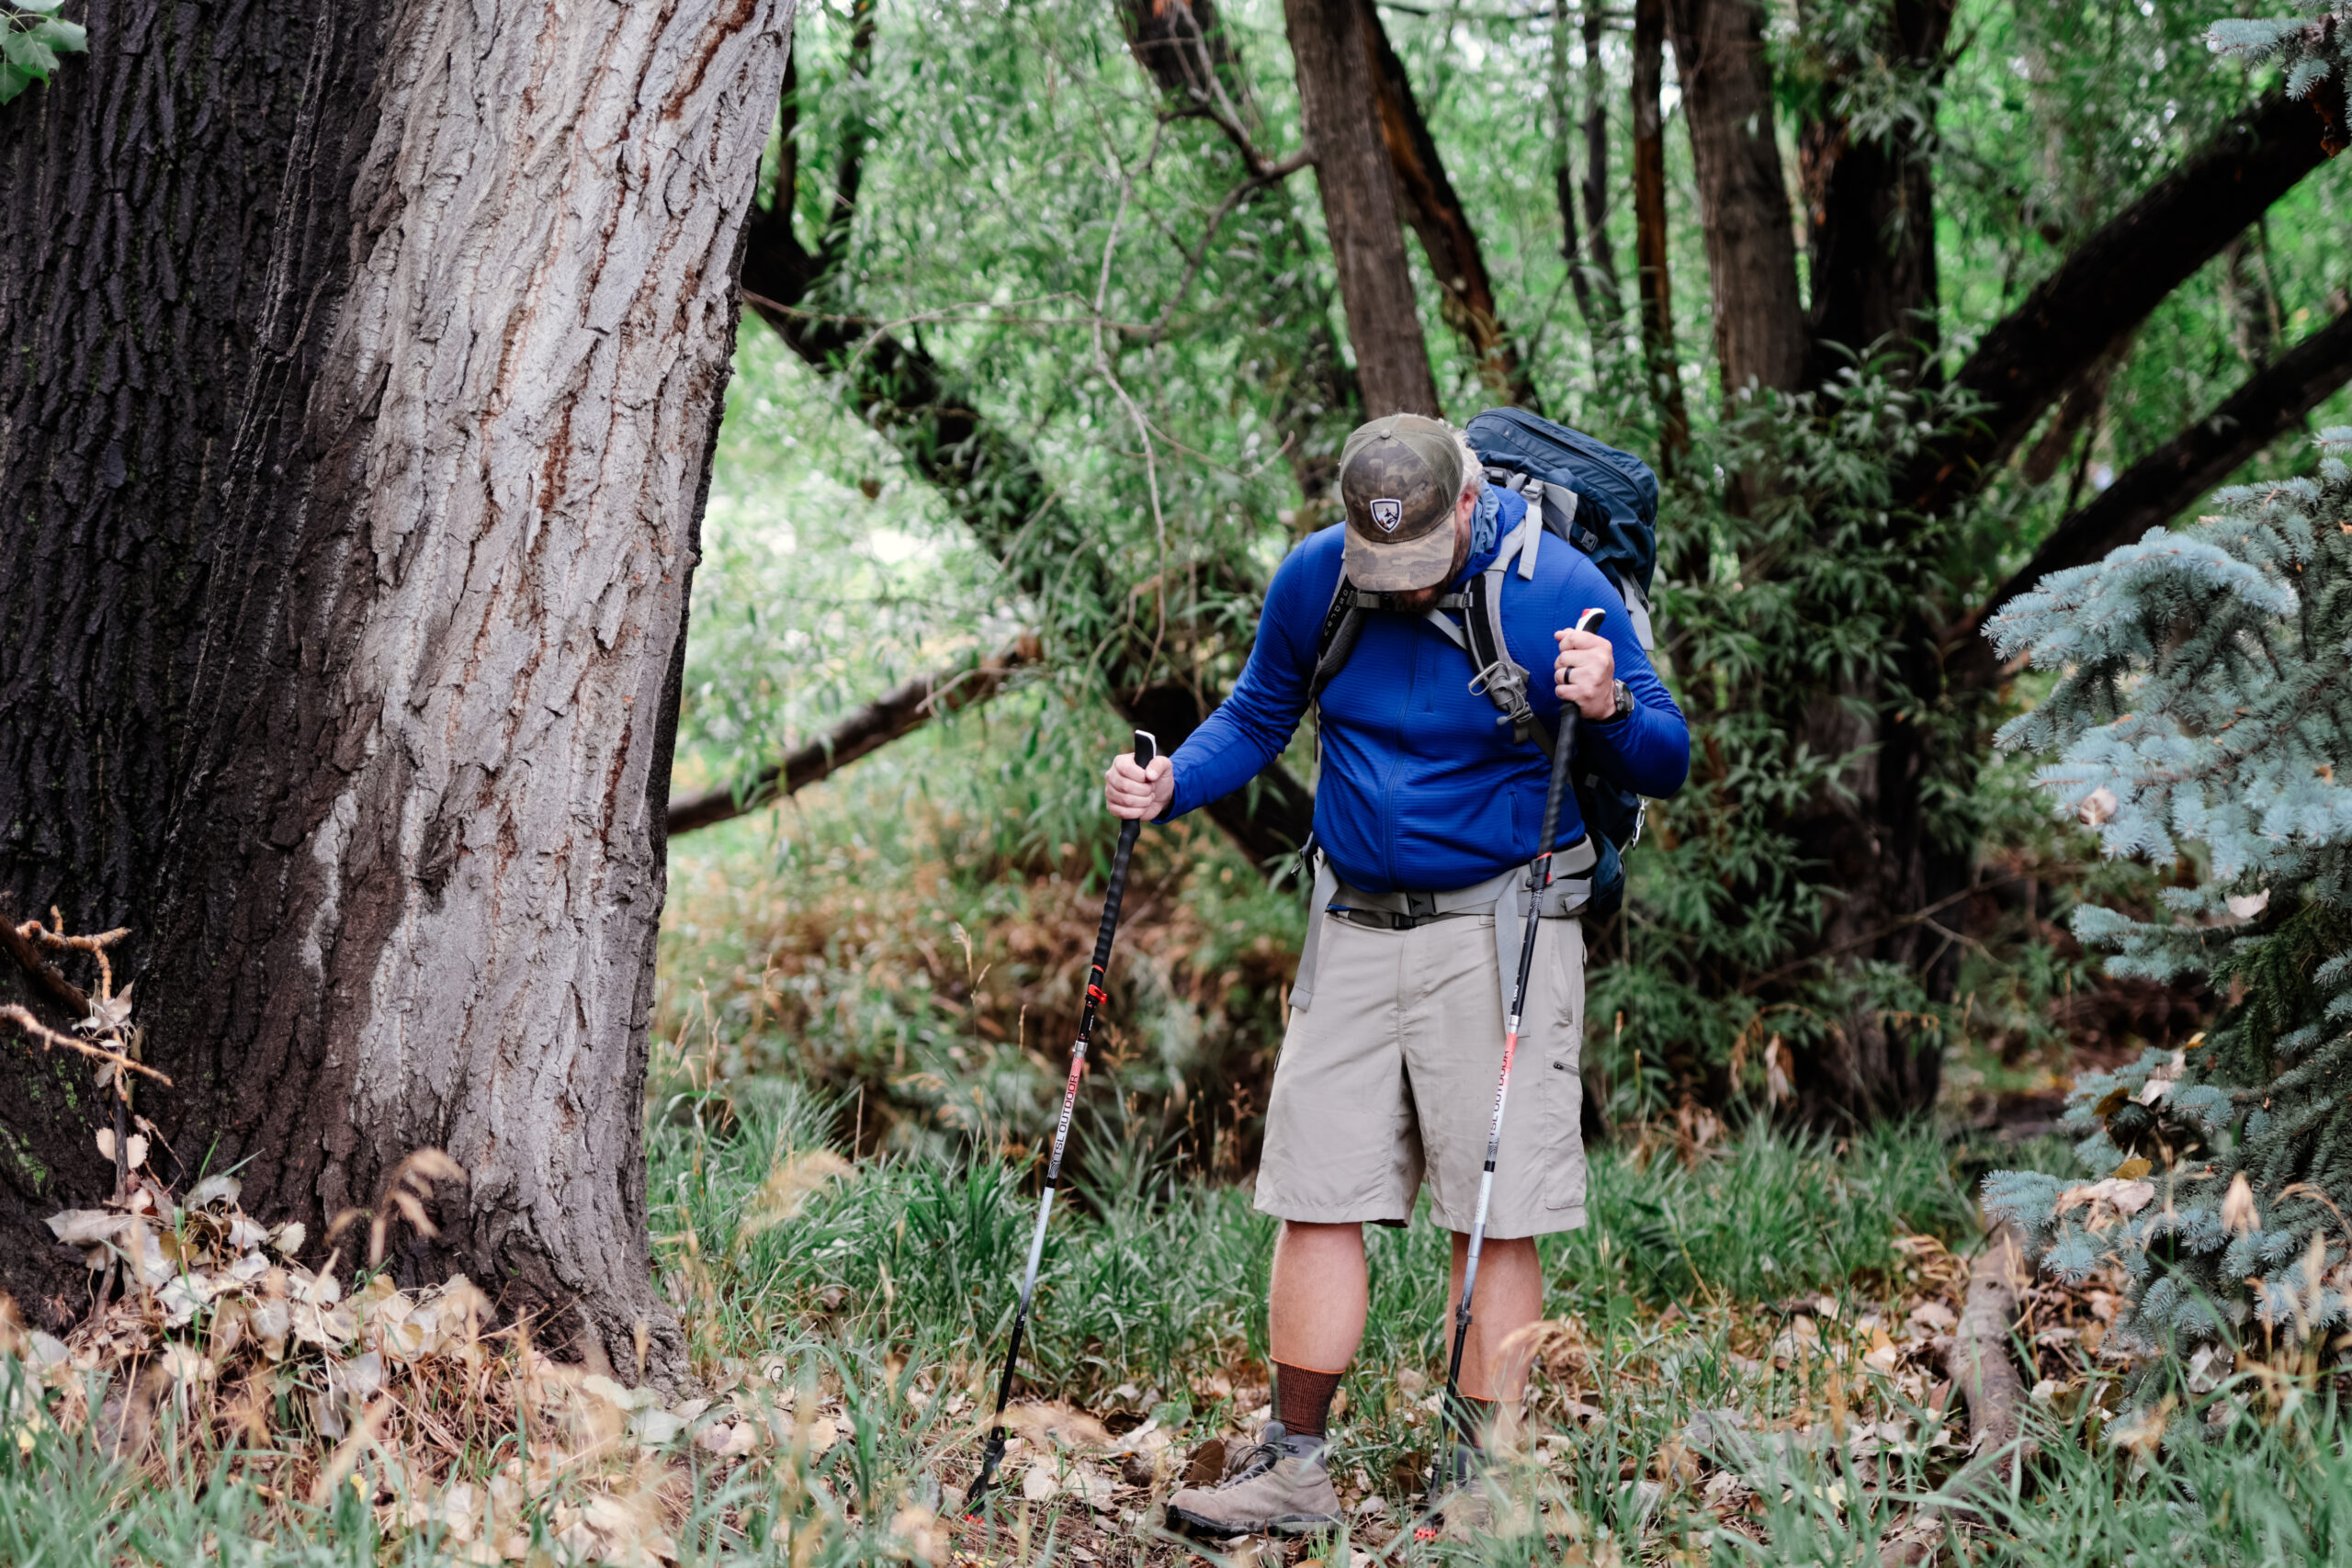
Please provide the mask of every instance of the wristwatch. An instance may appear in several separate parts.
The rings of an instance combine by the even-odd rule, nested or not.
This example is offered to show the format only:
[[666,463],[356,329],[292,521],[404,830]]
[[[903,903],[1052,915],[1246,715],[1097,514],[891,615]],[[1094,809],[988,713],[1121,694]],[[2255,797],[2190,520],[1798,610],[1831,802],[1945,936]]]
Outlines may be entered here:
[[1600,722],[1612,724],[1622,721],[1629,716],[1635,705],[1625,682],[1617,679],[1613,683],[1613,708],[1608,718]]

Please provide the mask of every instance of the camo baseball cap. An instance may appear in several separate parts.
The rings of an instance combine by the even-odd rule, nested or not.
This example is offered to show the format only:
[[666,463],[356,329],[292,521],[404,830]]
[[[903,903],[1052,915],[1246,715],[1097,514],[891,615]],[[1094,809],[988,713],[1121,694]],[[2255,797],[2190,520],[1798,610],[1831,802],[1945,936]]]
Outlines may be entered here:
[[1441,584],[1452,571],[1455,544],[1453,514],[1464,484],[1466,456],[1457,433],[1443,422],[1412,414],[1396,414],[1367,423],[1351,434],[1342,453],[1338,483],[1345,513],[1344,566],[1349,581],[1368,592],[1408,592]]

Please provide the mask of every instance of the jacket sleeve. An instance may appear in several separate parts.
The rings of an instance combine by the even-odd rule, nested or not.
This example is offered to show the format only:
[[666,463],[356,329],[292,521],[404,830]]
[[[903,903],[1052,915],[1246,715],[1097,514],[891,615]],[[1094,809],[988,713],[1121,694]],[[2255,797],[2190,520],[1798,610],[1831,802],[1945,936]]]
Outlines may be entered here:
[[[1665,798],[1678,793],[1688,774],[1690,739],[1686,719],[1645,652],[1621,598],[1599,570],[1586,566],[1589,580],[1580,584],[1580,603],[1598,603],[1609,612],[1600,630],[1612,645],[1617,679],[1624,681],[1634,707],[1623,719],[1604,723],[1583,719],[1577,727],[1577,750],[1604,775],[1644,797]],[[1553,691],[1552,661],[1547,658],[1540,675],[1544,695],[1554,697],[1549,716],[1560,706]]]
[[1311,540],[1294,550],[1278,570],[1262,607],[1256,639],[1234,690],[1173,754],[1174,794],[1161,822],[1184,814],[1240,788],[1283,751],[1306,708],[1317,634],[1332,583],[1321,582],[1322,598],[1317,598],[1317,579],[1337,573],[1317,571],[1317,562],[1332,552],[1314,550]]

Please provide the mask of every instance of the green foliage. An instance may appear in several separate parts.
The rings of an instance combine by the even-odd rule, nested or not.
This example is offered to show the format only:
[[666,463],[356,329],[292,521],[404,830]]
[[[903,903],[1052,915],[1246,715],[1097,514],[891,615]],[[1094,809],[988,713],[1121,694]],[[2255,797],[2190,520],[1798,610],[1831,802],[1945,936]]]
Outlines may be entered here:
[[2352,67],[2352,5],[2341,0],[2294,0],[2300,17],[2220,20],[2213,23],[2209,34],[2216,51],[2238,56],[2253,63],[2278,62],[2285,71],[2285,90],[2290,97],[2305,98],[2324,83]]
[[2321,478],[2228,491],[2222,513],[2180,533],[2154,532],[2095,566],[2052,575],[1996,628],[2002,648],[2066,671],[2044,703],[2004,729],[2005,743],[2059,754],[2038,776],[2065,807],[2098,821],[2107,853],[2165,861],[2192,847],[2207,866],[2197,885],[2165,890],[2165,919],[2148,922],[2086,906],[2075,922],[2085,942],[2113,950],[2111,970],[2162,980],[2203,974],[2242,998],[2199,1044],[2170,1060],[2155,1051],[2119,1073],[2084,1075],[2069,1104],[2082,1160],[2098,1175],[2148,1176],[2155,1184],[2120,1217],[2093,1204],[2061,1205],[2055,1179],[2005,1172],[1987,1184],[1986,1208],[2042,1241],[2049,1268],[2077,1278],[2119,1257],[2134,1278],[2134,1310],[2118,1330],[2179,1355],[2259,1328],[2297,1339],[2352,1320],[2352,1292],[2340,1273],[2344,1213],[2352,1207],[2352,781],[2335,777],[2352,745],[2352,428],[2324,433]]
[[[1927,1006],[1913,976],[1865,972],[1859,980],[1785,968],[1817,936],[1833,896],[1794,829],[1814,804],[1848,787],[1860,760],[1851,744],[1822,750],[1815,705],[1832,700],[1858,717],[1921,708],[1899,654],[1920,597],[1938,592],[1939,553],[1962,536],[1968,520],[1920,519],[1894,504],[1894,479],[1924,442],[1970,412],[1954,396],[1908,388],[1883,365],[1865,362],[1817,394],[1752,394],[1714,434],[1705,455],[1719,470],[1774,477],[1737,511],[1688,487],[1678,492],[1670,542],[1676,565],[1660,590],[1661,662],[1693,726],[1692,780],[1679,798],[1652,807],[1652,833],[1627,860],[1633,882],[1617,961],[1593,976],[1591,1016],[1611,1021],[1611,1071],[1630,1073],[1634,1058],[1688,1085],[1730,1070],[1745,1039],[1747,1081],[1764,1084],[1763,1033],[1778,1033],[1793,1048],[1815,1046],[1838,1019],[1876,1007],[1921,1013]],[[1981,822],[1977,796],[1958,785],[1936,798],[1940,835],[1967,842]],[[1646,1100],[1643,1083],[1623,1078],[1615,1115],[1635,1113]],[[1782,984],[1760,998],[1753,979],[1775,972]]]
[[45,84],[60,66],[60,54],[87,52],[86,32],[81,25],[56,17],[63,0],[11,0],[0,5],[0,105],[5,105],[36,83]]

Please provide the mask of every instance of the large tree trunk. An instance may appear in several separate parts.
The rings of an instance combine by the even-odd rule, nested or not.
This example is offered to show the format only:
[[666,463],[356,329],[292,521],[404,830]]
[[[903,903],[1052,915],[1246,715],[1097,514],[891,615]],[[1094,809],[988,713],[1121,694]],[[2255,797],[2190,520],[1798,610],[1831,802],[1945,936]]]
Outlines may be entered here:
[[1700,217],[1713,284],[1714,336],[1725,397],[1751,384],[1790,391],[1800,386],[1808,347],[1804,316],[1798,291],[1795,244],[1775,135],[1771,70],[1764,50],[1762,7],[1753,0],[1668,0],[1668,9],[1699,189]]
[[[1447,174],[1441,154],[1411,90],[1410,80],[1380,20],[1372,0],[1357,0],[1359,28],[1367,50],[1368,76],[1376,95],[1380,130],[1406,219],[1416,232],[1441,291],[1442,311],[1468,351],[1488,392],[1507,402],[1535,404],[1528,372],[1503,321],[1475,228]],[[1356,344],[1360,359],[1364,349],[1360,338]]]
[[1404,247],[1396,194],[1380,122],[1371,41],[1364,37],[1362,0],[1283,0],[1305,130],[1315,157],[1317,184],[1365,411],[1372,418],[1404,412],[1435,417],[1442,415]]
[[1583,126],[1587,164],[1582,186],[1588,244],[1596,283],[1611,305],[1612,318],[1620,299],[1618,277],[1608,230],[1609,164],[1607,125],[1607,73],[1601,51],[1603,18],[1598,0],[1587,0],[1582,7],[1581,30],[1587,111]]
[[[1876,348],[1892,349],[1915,374],[1931,361],[1937,340],[1936,241],[1927,126],[1901,116],[1883,135],[1857,140],[1847,118],[1835,116],[1806,122],[1799,137],[1802,183],[1808,208],[1811,352],[1805,372],[1806,385],[1828,381],[1857,355]],[[1839,62],[1821,97],[1831,103],[1845,73],[1894,66],[1938,83],[1956,0],[1895,0],[1883,21],[1874,62]]]
[[1661,108],[1666,0],[1634,0],[1631,89],[1631,156],[1640,325],[1645,372],[1660,421],[1659,469],[1669,478],[1679,470],[1690,445],[1690,427],[1674,338],[1668,249],[1664,129]]
[[[577,9],[530,0],[209,9],[97,0],[87,63],[0,117],[0,204],[14,216],[1,286],[1,596],[11,608],[0,649],[0,880],[27,907],[59,903],[76,927],[132,926],[149,1056],[176,1085],[145,1100],[184,1169],[241,1163],[247,1207],[311,1223],[375,1201],[390,1168],[418,1146],[444,1147],[471,1176],[441,1201],[442,1237],[396,1258],[404,1276],[462,1269],[589,1357],[629,1368],[635,1334],[650,1330],[656,1376],[684,1370],[676,1327],[650,1291],[640,1120],[671,737],[696,530],[733,337],[735,261],[782,71],[792,0]],[[6,1282],[51,1319],[75,1308],[87,1285],[51,1262],[38,1215],[104,1195],[86,1111],[47,1095],[39,1067],[6,1109]]]

